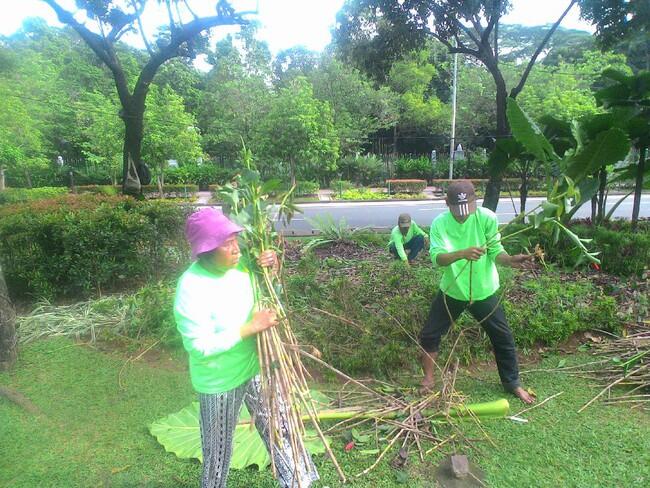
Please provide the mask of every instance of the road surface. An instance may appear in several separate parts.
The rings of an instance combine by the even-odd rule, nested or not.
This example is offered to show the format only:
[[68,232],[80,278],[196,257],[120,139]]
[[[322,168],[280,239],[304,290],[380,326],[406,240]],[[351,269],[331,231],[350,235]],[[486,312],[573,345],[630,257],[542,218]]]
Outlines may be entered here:
[[[344,217],[350,227],[361,227],[366,226],[389,229],[396,225],[399,214],[408,212],[418,224],[428,226],[434,218],[445,210],[446,206],[443,200],[431,200],[429,201],[408,201],[344,202],[318,203],[299,205],[304,213],[295,215],[288,228],[279,227],[289,233],[304,234],[311,234],[312,226],[308,220],[318,216],[331,215],[336,223]],[[497,210],[497,215],[501,223],[507,223],[519,213],[519,199],[514,199],[515,209],[510,198],[501,198]],[[629,196],[614,212],[614,218],[630,219],[632,211],[633,197]],[[640,217],[650,217],[650,194],[643,194],[641,202]],[[538,197],[527,198],[526,210],[531,210],[546,199]],[[585,218],[591,215],[590,205],[586,204],[581,207],[576,214],[575,218]],[[622,196],[615,195],[609,198],[607,204],[608,211]],[[482,205],[481,199],[478,205]]]

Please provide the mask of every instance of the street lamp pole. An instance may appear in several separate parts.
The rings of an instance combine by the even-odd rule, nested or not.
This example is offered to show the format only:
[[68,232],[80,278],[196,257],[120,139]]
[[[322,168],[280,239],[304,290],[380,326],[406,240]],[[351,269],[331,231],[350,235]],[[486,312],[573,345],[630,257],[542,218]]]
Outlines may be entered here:
[[453,85],[452,86],[452,116],[451,127],[450,150],[449,175],[449,179],[453,179],[453,166],[454,162],[455,142],[455,129],[456,121],[457,99],[457,63],[458,53],[454,53]]

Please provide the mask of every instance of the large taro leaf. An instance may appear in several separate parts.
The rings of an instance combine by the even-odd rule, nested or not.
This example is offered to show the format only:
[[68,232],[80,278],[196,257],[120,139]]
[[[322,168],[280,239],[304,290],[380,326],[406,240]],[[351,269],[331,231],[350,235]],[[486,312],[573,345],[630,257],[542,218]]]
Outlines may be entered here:
[[[199,423],[199,403],[194,401],[191,405],[177,412],[152,423],[149,428],[150,432],[166,450],[183,459],[194,458],[202,462],[201,441]],[[256,429],[250,422],[250,416],[245,406],[242,406],[239,422],[236,428],[233,445],[233,454],[231,460],[231,469],[242,469],[255,464],[260,471],[270,465],[270,459],[265,446]],[[325,452],[325,448],[314,430],[306,429],[305,445],[311,454],[321,454]]]
[[545,163],[560,160],[555,152],[553,147],[540,129],[530,117],[520,108],[515,99],[508,97],[507,106],[507,115],[512,133],[515,139],[531,154],[539,161]]
[[574,155],[569,161],[566,173],[571,178],[577,181],[596,172],[602,167],[623,160],[629,151],[630,147],[630,142],[628,136],[621,130],[617,128],[612,128],[600,133],[595,139],[591,141],[579,152]]

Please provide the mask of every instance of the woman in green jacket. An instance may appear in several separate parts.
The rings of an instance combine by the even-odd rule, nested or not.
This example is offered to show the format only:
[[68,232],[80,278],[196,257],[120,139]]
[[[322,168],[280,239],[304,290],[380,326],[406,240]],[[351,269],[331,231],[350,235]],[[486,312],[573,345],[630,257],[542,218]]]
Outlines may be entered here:
[[[259,365],[256,343],[256,334],[277,324],[277,318],[271,310],[265,309],[254,311],[255,300],[249,271],[240,260],[240,251],[237,238],[242,229],[212,207],[192,213],[186,224],[186,235],[192,250],[192,256],[196,259],[181,277],[177,287],[174,308],[176,323],[189,357],[189,366],[192,385],[199,395],[203,463],[202,488],[225,487],[232,451],[233,438],[242,403],[246,403],[260,435],[273,457],[279,483],[283,487],[297,486],[308,487],[319,476],[310,458],[295,464],[292,456],[288,438],[283,438],[281,447],[270,448],[268,432],[269,414],[260,394]],[[273,251],[267,251],[258,258],[258,265],[266,267],[277,267],[277,257]],[[279,406],[277,414],[285,416],[283,407]]]

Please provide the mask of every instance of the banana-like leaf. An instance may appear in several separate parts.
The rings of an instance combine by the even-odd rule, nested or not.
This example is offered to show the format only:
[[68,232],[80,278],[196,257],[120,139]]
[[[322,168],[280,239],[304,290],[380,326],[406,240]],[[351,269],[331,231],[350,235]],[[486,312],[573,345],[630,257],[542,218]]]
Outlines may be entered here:
[[629,151],[630,147],[630,142],[628,136],[621,130],[617,128],[612,128],[602,132],[597,137],[585,146],[583,150],[575,154],[569,162],[566,173],[571,178],[577,181],[596,172],[602,167],[623,160]]
[[[152,423],[149,428],[150,432],[167,451],[173,453],[178,457],[184,459],[194,458],[202,462],[201,440],[199,422],[199,403],[194,401],[191,405],[177,412]],[[231,469],[242,469],[255,464],[259,470],[265,469],[270,463],[268,452],[254,425],[250,424],[250,416],[245,406],[242,406],[239,422],[236,427],[233,445],[233,452],[231,460]],[[306,430],[305,445],[311,454],[321,454],[326,451],[315,431]]]
[[523,145],[525,149],[541,162],[557,161],[559,158],[555,152],[553,147],[540,129],[530,117],[520,108],[515,99],[508,97],[507,106],[507,116],[513,135],[517,141]]

